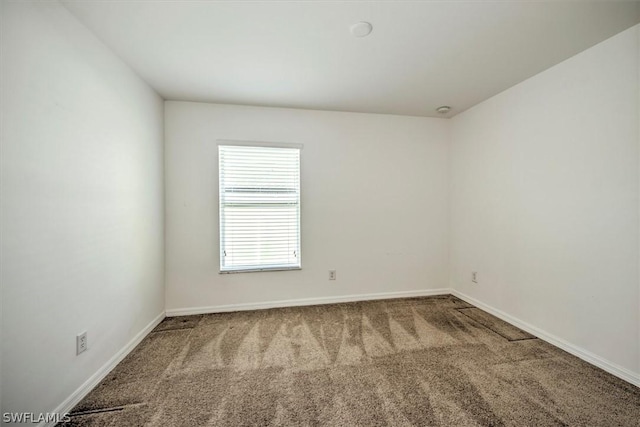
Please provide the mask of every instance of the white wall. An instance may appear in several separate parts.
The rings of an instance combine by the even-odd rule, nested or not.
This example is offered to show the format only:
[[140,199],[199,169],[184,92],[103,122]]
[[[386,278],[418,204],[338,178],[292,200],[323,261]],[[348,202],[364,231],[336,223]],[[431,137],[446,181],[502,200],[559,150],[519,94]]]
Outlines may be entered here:
[[[2,2],[2,287],[1,411],[52,411],[165,310],[163,269],[166,265],[166,308],[177,313],[182,309],[445,288],[449,284],[461,292],[525,321],[636,374],[640,371],[639,206],[639,27],[625,32],[477,106],[451,120],[175,102],[166,102],[166,204],[163,200],[162,100],[56,2]],[[303,269],[299,271],[218,275],[217,169],[216,142],[218,138],[303,143],[302,184]],[[75,357],[75,334],[89,330],[90,351]],[[166,264],[163,262],[163,221],[166,212]],[[470,271],[479,271],[479,285],[470,284]],[[328,269],[337,269],[338,281],[327,281]],[[451,271],[449,267],[449,228],[451,232]]]
[[[163,156],[162,137],[163,103],[159,96],[56,2],[2,2],[2,143],[1,147],[2,235],[2,412],[44,412],[54,410],[164,310],[163,257]],[[75,353],[75,335],[87,329],[90,349],[78,357]]]
[[[540,329],[623,369],[640,381],[638,244],[639,240],[639,132],[638,25],[498,95],[459,115],[452,120],[452,188],[451,286],[461,292]],[[479,284],[471,284],[471,271],[478,271]]]
[[[446,120],[411,117],[250,107],[180,102],[165,102],[166,200],[166,256],[167,310],[268,302],[274,301],[446,288],[448,281],[448,130]],[[219,275],[217,139],[230,139],[303,143],[301,176],[302,270]],[[328,269],[337,269],[337,281],[328,281]]]

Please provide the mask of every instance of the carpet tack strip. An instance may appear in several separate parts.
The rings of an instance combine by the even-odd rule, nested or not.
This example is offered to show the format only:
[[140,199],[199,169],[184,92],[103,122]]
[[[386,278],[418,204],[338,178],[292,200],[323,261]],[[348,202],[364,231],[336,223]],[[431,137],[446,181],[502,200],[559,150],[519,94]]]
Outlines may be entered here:
[[68,415],[71,417],[75,417],[87,415],[92,414],[96,414],[110,412],[114,412],[121,411],[128,407],[139,406],[143,404],[133,404],[131,405],[126,405],[117,407],[107,408],[102,408],[98,409],[79,412],[75,412]]
[[493,332],[511,342],[534,339],[538,338],[484,311],[477,308],[459,308],[458,311]]

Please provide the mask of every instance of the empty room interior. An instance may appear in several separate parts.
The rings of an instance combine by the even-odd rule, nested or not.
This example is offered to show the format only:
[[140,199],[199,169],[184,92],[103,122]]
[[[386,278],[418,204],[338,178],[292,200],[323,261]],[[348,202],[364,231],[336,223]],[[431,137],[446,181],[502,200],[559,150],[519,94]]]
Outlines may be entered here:
[[0,290],[1,306],[0,401],[2,424],[56,426],[640,426],[640,1],[323,1],[1,0]]

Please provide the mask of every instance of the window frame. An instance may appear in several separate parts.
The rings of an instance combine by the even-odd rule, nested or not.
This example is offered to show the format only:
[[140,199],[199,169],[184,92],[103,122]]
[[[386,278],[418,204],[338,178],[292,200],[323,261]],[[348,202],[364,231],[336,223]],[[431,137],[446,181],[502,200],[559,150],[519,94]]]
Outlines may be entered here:
[[[217,152],[217,190],[218,208],[217,212],[218,218],[218,256],[219,274],[231,274],[261,272],[280,271],[294,271],[302,269],[302,207],[302,158],[303,144],[293,143],[258,141],[242,140],[218,139],[216,144]],[[299,149],[298,176],[298,244],[298,266],[268,266],[256,268],[238,269],[222,269],[223,225],[221,211],[222,207],[220,179],[221,178],[220,161],[220,146],[240,146],[264,148],[274,148]]]

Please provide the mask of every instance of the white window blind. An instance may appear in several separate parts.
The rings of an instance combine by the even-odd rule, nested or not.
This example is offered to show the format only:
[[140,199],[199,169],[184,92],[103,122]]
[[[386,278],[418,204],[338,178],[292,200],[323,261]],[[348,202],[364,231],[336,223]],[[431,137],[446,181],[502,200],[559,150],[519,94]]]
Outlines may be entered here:
[[301,267],[300,246],[300,149],[268,146],[226,145],[219,146],[220,263],[221,272],[293,269]]

